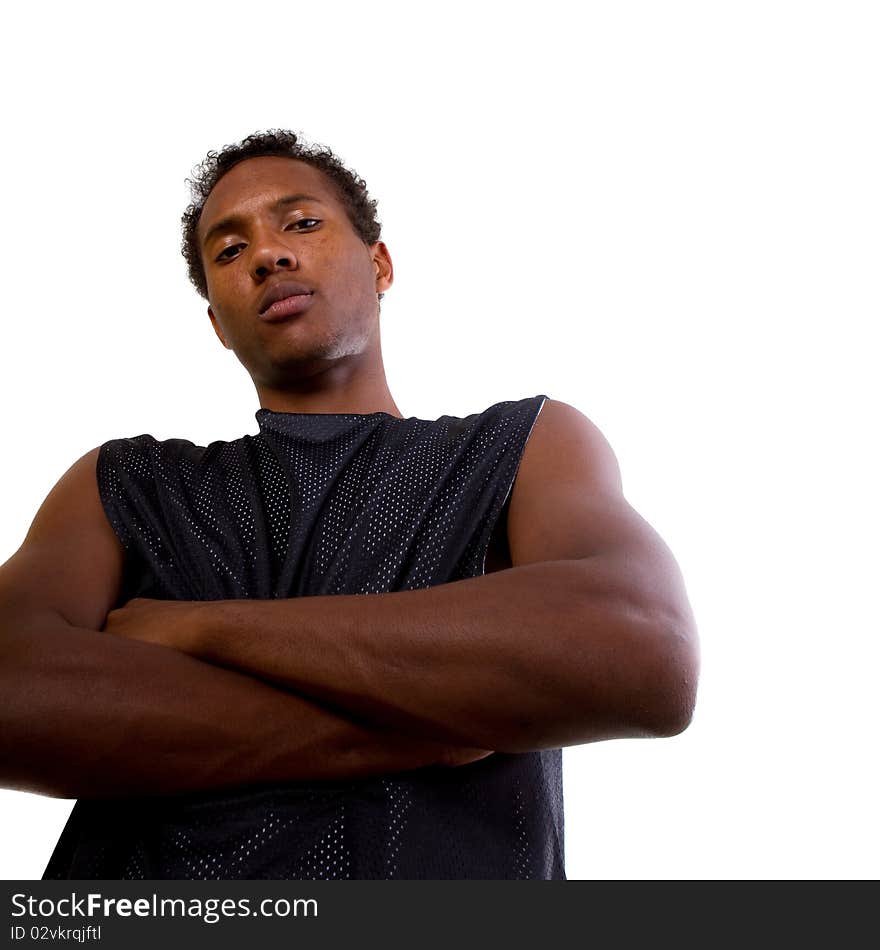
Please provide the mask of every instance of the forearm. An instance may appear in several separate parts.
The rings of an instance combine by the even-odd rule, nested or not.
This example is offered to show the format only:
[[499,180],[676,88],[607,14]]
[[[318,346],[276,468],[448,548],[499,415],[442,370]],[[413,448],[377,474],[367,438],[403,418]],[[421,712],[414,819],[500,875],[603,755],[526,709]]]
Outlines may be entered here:
[[263,676],[286,687],[385,724],[428,737],[512,752],[628,736],[673,734],[677,730],[675,692],[687,707],[687,663],[680,662],[686,639],[634,593],[620,588],[621,567],[602,562],[558,561],[531,564],[421,590],[371,595],[336,595],[260,601],[243,600],[204,602],[191,650],[202,658]]
[[416,739],[349,718],[247,675],[211,665],[167,647],[123,639],[66,624],[60,617],[4,616],[0,619],[0,785],[57,797],[108,797],[210,790],[258,783],[352,778],[416,768],[436,763],[451,764],[478,756],[443,744]]

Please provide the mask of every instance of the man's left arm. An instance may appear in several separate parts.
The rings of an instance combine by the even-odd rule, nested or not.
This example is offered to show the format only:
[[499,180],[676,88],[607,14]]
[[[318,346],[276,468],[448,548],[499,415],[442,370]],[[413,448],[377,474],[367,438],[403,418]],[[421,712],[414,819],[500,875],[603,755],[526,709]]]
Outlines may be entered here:
[[270,600],[239,600],[175,603],[174,623],[161,622],[161,613],[138,626],[136,602],[108,615],[107,632],[162,642],[213,663],[248,672],[330,706],[418,736],[504,752],[521,752],[613,738],[675,735],[688,726],[693,710],[699,666],[698,636],[681,574],[667,545],[624,499],[616,456],[598,429],[573,406],[547,399],[528,439],[511,495],[507,525],[512,568],[419,590],[374,594],[315,596]]

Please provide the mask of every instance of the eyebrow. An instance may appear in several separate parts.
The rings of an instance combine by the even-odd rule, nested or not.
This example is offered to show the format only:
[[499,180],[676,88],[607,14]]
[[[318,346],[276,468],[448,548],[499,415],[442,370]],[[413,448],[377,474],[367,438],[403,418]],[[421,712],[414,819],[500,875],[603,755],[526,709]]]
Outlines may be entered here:
[[[243,225],[245,219],[239,215],[230,215],[214,223],[206,233],[201,243],[204,248],[209,241],[220,232],[237,229]],[[320,204],[325,203],[319,198],[303,193],[299,193],[282,197],[275,202],[268,208],[275,213],[290,205],[308,201],[316,202]]]

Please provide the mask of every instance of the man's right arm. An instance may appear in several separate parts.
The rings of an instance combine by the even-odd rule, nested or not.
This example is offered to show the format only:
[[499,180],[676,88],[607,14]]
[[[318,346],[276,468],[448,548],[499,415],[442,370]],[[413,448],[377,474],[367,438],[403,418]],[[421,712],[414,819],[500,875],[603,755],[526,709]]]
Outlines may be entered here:
[[164,646],[116,637],[99,632],[121,589],[124,551],[103,510],[96,485],[97,447],[78,460],[58,482],[40,508],[20,549],[0,569],[0,786],[65,798],[168,794],[277,782],[355,778],[436,764],[457,765],[483,758],[481,750],[457,749],[356,722],[308,700],[241,673],[214,666]]

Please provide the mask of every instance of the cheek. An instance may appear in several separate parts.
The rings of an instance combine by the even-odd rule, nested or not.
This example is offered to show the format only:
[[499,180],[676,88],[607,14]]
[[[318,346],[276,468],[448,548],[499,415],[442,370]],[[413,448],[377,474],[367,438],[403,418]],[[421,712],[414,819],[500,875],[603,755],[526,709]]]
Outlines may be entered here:
[[216,311],[218,308],[222,311],[229,294],[227,287],[228,280],[224,271],[218,271],[216,268],[206,272],[206,283],[209,300]]
[[239,261],[220,268],[213,268],[210,272],[206,272],[206,283],[209,301],[216,314],[222,318],[235,319],[241,309],[249,305],[253,287],[244,261]]
[[[320,269],[323,273],[326,281],[326,292],[338,298],[357,300],[368,297],[373,290],[372,285],[374,273],[373,266],[369,257],[360,246],[352,246],[351,242],[325,239],[313,245],[316,262],[319,258],[323,263]],[[316,271],[317,280],[321,280]]]

